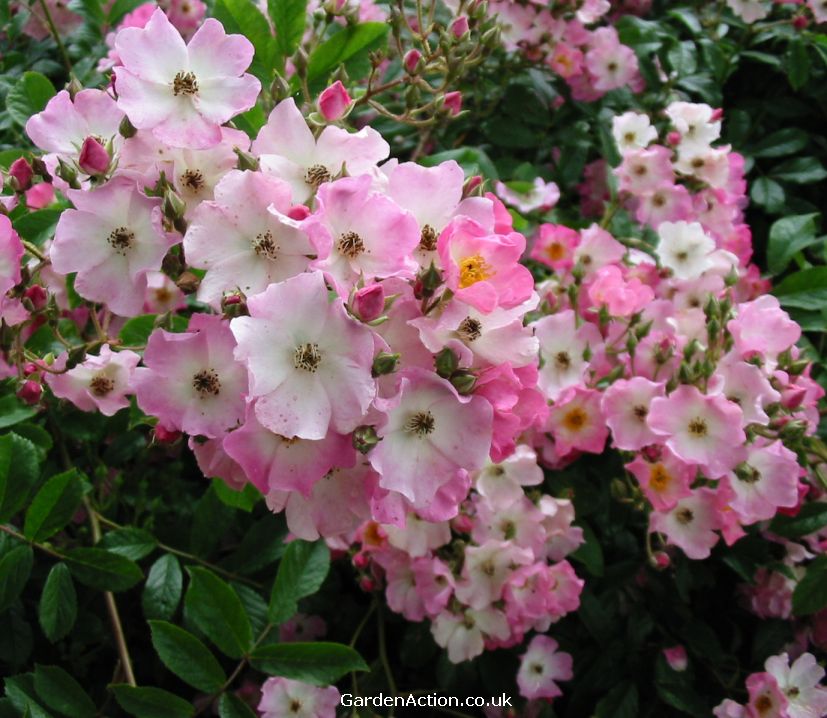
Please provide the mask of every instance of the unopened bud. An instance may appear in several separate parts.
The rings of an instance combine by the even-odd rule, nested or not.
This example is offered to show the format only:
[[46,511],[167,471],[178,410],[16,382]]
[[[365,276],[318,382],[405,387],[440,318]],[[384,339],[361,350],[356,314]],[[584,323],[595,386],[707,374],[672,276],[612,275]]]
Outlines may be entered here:
[[399,365],[400,354],[396,353],[392,354],[390,353],[380,352],[375,358],[372,365],[372,376],[375,377],[390,374],[396,371]]
[[14,191],[22,192],[28,189],[31,185],[32,179],[34,172],[29,162],[25,158],[21,157],[13,162],[9,169],[10,183]]
[[458,357],[454,351],[447,347],[435,355],[435,368],[438,375],[443,378],[450,378],[457,370],[459,365],[459,361]]
[[87,137],[84,141],[79,156],[78,165],[82,171],[89,175],[101,175],[106,172],[110,164],[110,158],[108,152],[98,140],[92,137]]
[[20,400],[29,405],[34,405],[38,403],[42,395],[42,387],[39,381],[31,379],[25,381],[17,392],[17,396]]
[[137,130],[132,124],[127,116],[124,117],[119,126],[119,134],[123,137],[128,139],[134,137],[137,132]]
[[185,270],[178,278],[175,285],[185,294],[193,294],[198,290],[201,280],[198,276],[191,272]]
[[451,383],[460,395],[467,395],[472,392],[476,384],[477,378],[472,372],[465,370],[461,370],[454,373],[450,378]]
[[355,429],[352,436],[352,444],[354,448],[362,454],[367,454],[381,440],[378,436],[374,426],[367,425],[362,425]]
[[380,283],[375,283],[358,290],[354,295],[352,305],[354,314],[364,322],[371,322],[379,318],[385,310],[385,295],[384,288]]

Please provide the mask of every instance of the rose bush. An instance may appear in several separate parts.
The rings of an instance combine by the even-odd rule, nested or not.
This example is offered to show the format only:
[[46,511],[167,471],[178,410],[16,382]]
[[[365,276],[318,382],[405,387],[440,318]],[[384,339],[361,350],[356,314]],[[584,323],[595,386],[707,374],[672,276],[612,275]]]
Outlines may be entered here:
[[[0,659],[5,679],[0,716],[283,716],[394,715],[393,707],[361,707],[352,697],[509,696],[511,708],[487,706],[486,716],[812,718],[827,715],[823,660],[827,641],[827,446],[824,442],[825,238],[820,233],[827,155],[824,136],[827,18],[820,2],[554,2],[224,0],[151,3],[39,0],[3,8],[0,263]],[[419,703],[426,714],[481,715],[481,710]]]

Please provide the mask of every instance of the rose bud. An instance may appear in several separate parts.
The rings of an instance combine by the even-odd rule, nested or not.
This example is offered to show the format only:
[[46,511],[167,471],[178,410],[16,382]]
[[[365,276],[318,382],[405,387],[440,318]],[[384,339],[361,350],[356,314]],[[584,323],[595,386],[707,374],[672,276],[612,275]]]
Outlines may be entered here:
[[345,116],[353,101],[341,81],[336,81],[322,92],[318,99],[317,106],[319,112],[327,121],[332,122],[336,121]]
[[445,94],[444,99],[444,105],[449,111],[452,116],[456,116],[461,111],[462,103],[462,96],[460,91],[454,91]]
[[101,143],[93,137],[87,137],[84,141],[80,153],[78,163],[81,170],[90,175],[100,175],[105,173],[109,166],[110,162],[110,158],[108,153]]
[[33,175],[33,171],[31,165],[26,159],[21,157],[13,162],[9,169],[9,174],[12,181],[12,186],[15,191],[24,191],[30,187]]
[[381,316],[384,310],[385,300],[385,293],[382,284],[371,284],[357,291],[354,296],[353,303],[353,308],[354,314],[360,318],[363,322],[370,322]]
[[450,27],[452,35],[457,39],[462,38],[469,30],[468,18],[465,16],[461,16],[454,20]]
[[410,74],[416,74],[420,68],[422,59],[422,55],[420,51],[416,49],[411,49],[404,57],[403,63],[406,71]]
[[42,393],[42,387],[39,381],[32,380],[26,380],[17,392],[17,397],[27,404],[32,405],[37,404],[41,397]]
[[25,192],[26,207],[33,210],[45,208],[53,202],[55,198],[55,194],[54,189],[51,183],[41,182],[33,186]]

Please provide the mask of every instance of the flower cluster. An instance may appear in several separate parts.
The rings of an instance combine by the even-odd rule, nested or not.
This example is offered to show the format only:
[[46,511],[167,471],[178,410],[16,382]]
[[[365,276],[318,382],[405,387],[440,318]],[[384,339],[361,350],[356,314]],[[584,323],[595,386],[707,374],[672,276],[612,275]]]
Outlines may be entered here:
[[823,395],[794,346],[802,332],[757,279],[757,268],[747,265],[751,252],[750,234],[740,215],[744,188],[741,158],[727,149],[710,146],[720,133],[720,115],[704,104],[674,103],[668,107],[670,146],[651,145],[658,135],[647,116],[629,112],[615,119],[613,130],[623,157],[617,170],[620,200],[658,234],[655,248],[639,242],[629,250],[598,225],[578,231],[559,225],[541,225],[530,256],[555,271],[541,286],[543,316],[533,322],[542,360],[538,383],[552,407],[543,434],[538,435],[538,452],[548,465],[559,468],[583,452],[602,453],[608,439],[626,458],[626,469],[637,481],[633,494],[651,507],[650,528],[693,558],[706,558],[721,534],[729,544],[744,535],[743,527],[772,518],[780,510],[794,510],[815,486],[799,481],[806,475],[790,447],[817,428],[817,401]]
[[[501,28],[503,45],[507,51],[519,51],[533,62],[542,62],[554,75],[564,79],[574,100],[588,102],[595,101],[611,90],[628,87],[636,93],[645,87],[634,51],[621,43],[616,29],[610,24],[600,24],[612,7],[607,0],[588,0],[582,3],[553,3],[550,8],[540,3],[525,3],[514,0],[497,0],[489,4],[489,13],[496,18]],[[456,3],[448,2],[449,6],[456,12]]]
[[[359,528],[353,562],[361,573],[363,589],[383,587],[389,607],[411,621],[429,620],[435,641],[446,649],[452,662],[468,661],[487,649],[518,645],[530,631],[546,632],[551,624],[578,607],[583,582],[564,558],[583,542],[582,529],[572,526],[574,514],[571,502],[542,493],[543,473],[532,450],[523,444],[502,463],[491,463],[474,475],[472,491],[462,503],[459,514],[450,521],[426,521],[410,512],[404,526],[370,522]],[[559,663],[541,658],[557,649],[551,638],[537,636],[523,662],[543,666],[544,672],[528,666],[520,675],[521,692],[528,698],[560,695],[554,681],[571,677],[561,665],[571,658],[558,655]]]
[[763,718],[819,718],[827,713],[827,688],[821,685],[826,671],[816,662],[816,658],[810,653],[802,653],[791,663],[787,652],[767,658],[765,665],[765,671],[751,674],[745,681],[749,697],[745,706],[728,698],[713,710],[715,718],[751,718],[759,716]]

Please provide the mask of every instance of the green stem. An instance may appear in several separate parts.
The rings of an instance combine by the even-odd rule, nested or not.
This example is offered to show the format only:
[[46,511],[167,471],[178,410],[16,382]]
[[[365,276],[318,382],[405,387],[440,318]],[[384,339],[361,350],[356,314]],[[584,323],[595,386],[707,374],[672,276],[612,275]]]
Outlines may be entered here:
[[68,72],[71,75],[73,71],[72,65],[65,47],[61,39],[45,0],[39,0],[47,24],[51,34],[57,45],[61,56]]

